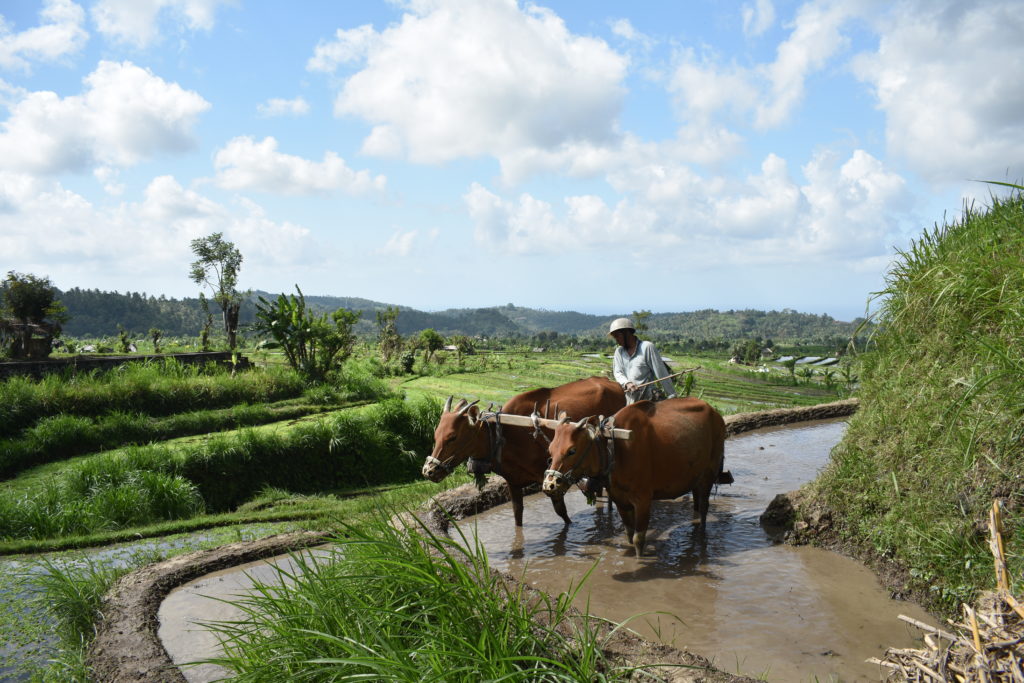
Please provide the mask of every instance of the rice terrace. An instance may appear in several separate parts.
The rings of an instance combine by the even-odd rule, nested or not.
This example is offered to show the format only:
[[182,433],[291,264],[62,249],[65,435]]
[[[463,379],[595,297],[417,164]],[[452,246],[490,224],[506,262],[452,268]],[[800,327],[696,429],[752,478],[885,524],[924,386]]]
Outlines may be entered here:
[[[729,340],[668,328],[670,316],[634,310],[641,334],[657,341],[680,398],[623,408],[622,391],[609,378],[613,347],[600,318],[590,333],[515,336],[399,331],[403,311],[387,305],[360,313],[319,307],[301,294],[251,297],[235,308],[229,335],[206,329],[201,337],[77,338],[7,318],[0,398],[0,589],[4,679],[41,681],[394,680],[1020,680],[1024,611],[1021,605],[1021,476],[1024,278],[1024,200],[1019,193],[921,235],[890,271],[877,318],[829,338],[786,338],[777,331]],[[668,496],[655,496],[633,543],[633,512],[619,498],[638,462],[654,459],[646,419],[606,420],[610,415],[558,415],[582,407],[567,395],[533,390],[563,386],[614,387],[609,413],[658,415],[665,405],[672,425],[698,409],[723,424],[724,462],[712,461]],[[28,286],[50,294],[49,311],[71,324],[45,279],[12,273],[4,283],[7,311]],[[543,460],[522,482],[514,473],[527,457]],[[513,409],[517,395],[555,398]],[[688,490],[711,490],[706,504]]]

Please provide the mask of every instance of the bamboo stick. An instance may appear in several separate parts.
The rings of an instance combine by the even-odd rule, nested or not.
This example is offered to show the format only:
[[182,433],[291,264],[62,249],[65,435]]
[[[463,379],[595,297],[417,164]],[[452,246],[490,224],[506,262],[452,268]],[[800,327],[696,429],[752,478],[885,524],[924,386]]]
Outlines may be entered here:
[[634,391],[659,382],[671,379],[678,376],[701,369],[702,369],[702,366],[696,366],[696,367],[683,370],[669,375],[665,377],[646,382],[642,384],[636,385]]

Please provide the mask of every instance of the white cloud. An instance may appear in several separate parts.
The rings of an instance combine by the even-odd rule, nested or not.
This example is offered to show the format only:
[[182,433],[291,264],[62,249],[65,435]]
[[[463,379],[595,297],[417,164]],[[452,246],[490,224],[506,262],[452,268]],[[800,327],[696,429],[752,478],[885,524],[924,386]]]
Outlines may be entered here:
[[840,33],[839,29],[850,16],[850,8],[843,3],[808,3],[799,9],[789,38],[778,46],[775,62],[762,68],[762,74],[768,81],[769,89],[767,102],[757,106],[755,125],[760,128],[775,127],[785,122],[796,105],[803,99],[805,78],[824,67],[828,60],[848,44],[848,39]]
[[[804,97],[806,78],[826,67],[827,63],[847,46],[849,41],[840,30],[858,8],[841,3],[809,2],[798,9],[788,38],[778,45],[774,62],[747,67],[735,64],[719,65],[714,55],[697,56],[692,49],[679,52],[680,59],[669,79],[669,88],[676,96],[682,120],[706,127],[711,122],[721,125],[716,119],[724,112],[745,123],[748,117],[751,125],[761,130],[784,125]],[[772,7],[768,4],[750,15],[753,22]]]
[[531,4],[521,10],[514,0],[439,0],[415,4],[399,23],[376,34],[366,27],[340,33],[337,42],[319,45],[309,67],[328,70],[338,63],[365,60],[361,69],[346,79],[335,103],[335,114],[360,116],[375,125],[363,148],[366,153],[388,156],[404,155],[416,162],[435,163],[463,157],[494,156],[500,160],[531,148],[546,150],[586,142],[602,144],[617,137],[616,120],[624,93],[626,59],[597,39],[571,35],[562,20],[551,11]]
[[404,257],[408,256],[412,252],[418,233],[417,229],[409,231],[397,231],[391,236],[379,253],[386,255]]
[[339,192],[355,195],[384,191],[387,179],[382,175],[372,176],[367,170],[353,171],[335,152],[327,151],[322,162],[315,162],[279,152],[277,140],[269,136],[258,142],[247,136],[240,136],[233,139],[215,154],[214,165],[217,170],[216,183],[223,188],[237,190],[252,190],[293,195],[328,194]]
[[801,185],[791,176],[785,160],[773,154],[765,158],[758,173],[738,182],[719,177],[704,178],[682,164],[651,164],[625,168],[610,177],[611,184],[622,196],[613,207],[595,195],[567,197],[561,210],[526,193],[508,200],[474,182],[464,198],[479,243],[500,252],[535,253],[568,248],[583,252],[602,252],[612,249],[642,258],[675,258],[739,265],[753,263],[800,263],[822,257],[853,263],[886,253],[901,232],[911,201],[904,180],[869,154],[859,149],[843,162],[830,152],[822,152],[802,168],[807,183]]
[[[171,175],[153,178],[140,201],[100,206],[50,180],[43,180],[29,175],[0,171],[0,252],[24,269],[40,272],[71,285],[103,279],[111,289],[141,289],[134,280],[164,283],[186,277],[186,265],[191,259],[190,240],[220,231],[238,246],[245,258],[244,275],[262,269],[314,264],[322,259],[322,251],[313,243],[308,229],[292,223],[271,221],[260,206],[245,199],[234,206],[223,205],[181,185]],[[46,226],[45,235],[60,236],[40,239],[39,226]]]
[[191,30],[211,30],[214,25],[214,16],[219,5],[234,5],[236,0],[100,0],[93,6],[92,17],[99,31],[109,38],[142,48],[159,39],[159,21],[161,17],[169,17],[178,26],[183,26]]
[[1018,1],[1010,0],[981,3],[930,2],[904,2],[878,20],[875,27],[881,36],[877,52],[860,54],[853,64],[856,75],[873,88],[880,108],[886,114],[886,139],[890,152],[905,159],[920,175],[934,182],[961,182],[971,179],[1005,180],[1008,169],[1011,181],[1024,177],[1024,41],[1024,14]]
[[360,61],[366,56],[377,39],[377,35],[372,26],[367,24],[351,30],[337,29],[335,40],[331,41],[321,41],[314,50],[314,56],[307,61],[307,70],[332,73],[341,65]]
[[266,117],[287,116],[301,116],[307,114],[310,109],[309,103],[302,97],[300,96],[290,100],[279,98],[272,98],[263,103],[257,104],[257,110],[259,114]]
[[628,19],[621,18],[610,22],[610,27],[613,34],[627,41],[637,44],[643,49],[648,50],[652,48],[656,41],[642,32],[638,31]]
[[743,29],[744,34],[748,36],[759,36],[769,29],[774,24],[775,18],[775,11],[774,6],[771,0],[755,0],[754,4],[745,4],[742,9]]
[[88,39],[88,35],[83,27],[85,12],[80,6],[69,0],[47,0],[40,12],[40,25],[15,33],[11,31],[0,15],[0,67],[9,68],[27,69],[31,60],[51,62],[78,51],[83,47]]
[[61,98],[53,92],[41,91],[29,93],[11,106],[9,118],[0,125],[0,168],[45,173],[68,171],[82,171],[96,165],[118,167],[129,166],[164,152],[181,152],[193,147],[192,129],[198,116],[211,106],[202,97],[129,62],[120,63],[103,61],[84,81],[86,87],[82,95]]

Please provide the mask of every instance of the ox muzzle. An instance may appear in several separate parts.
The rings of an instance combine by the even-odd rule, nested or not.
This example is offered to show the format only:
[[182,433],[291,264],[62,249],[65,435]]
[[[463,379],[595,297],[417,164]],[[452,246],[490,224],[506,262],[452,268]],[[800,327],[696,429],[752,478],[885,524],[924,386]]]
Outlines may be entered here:
[[422,468],[422,476],[430,481],[437,483],[446,478],[455,468],[451,466],[446,462],[442,462],[432,455],[427,457]]
[[544,477],[542,481],[542,489],[544,493],[550,497],[559,497],[564,495],[568,490],[578,479],[570,474],[563,473],[557,470],[549,469],[544,472]]

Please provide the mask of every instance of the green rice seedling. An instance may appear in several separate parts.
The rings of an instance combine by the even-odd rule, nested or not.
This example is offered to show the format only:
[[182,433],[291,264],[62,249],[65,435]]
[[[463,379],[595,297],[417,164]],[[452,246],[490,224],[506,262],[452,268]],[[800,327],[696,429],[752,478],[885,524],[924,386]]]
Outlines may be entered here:
[[602,657],[596,619],[571,617],[569,593],[554,599],[509,588],[488,566],[485,552],[477,545],[438,537],[421,528],[393,525],[382,515],[362,527],[346,527],[329,556],[296,555],[297,571],[279,570],[276,580],[257,584],[255,595],[240,602],[244,619],[210,625],[225,641],[225,656],[211,661],[232,669],[241,681],[271,680],[510,681],[562,681],[625,680],[629,673],[612,668]]

